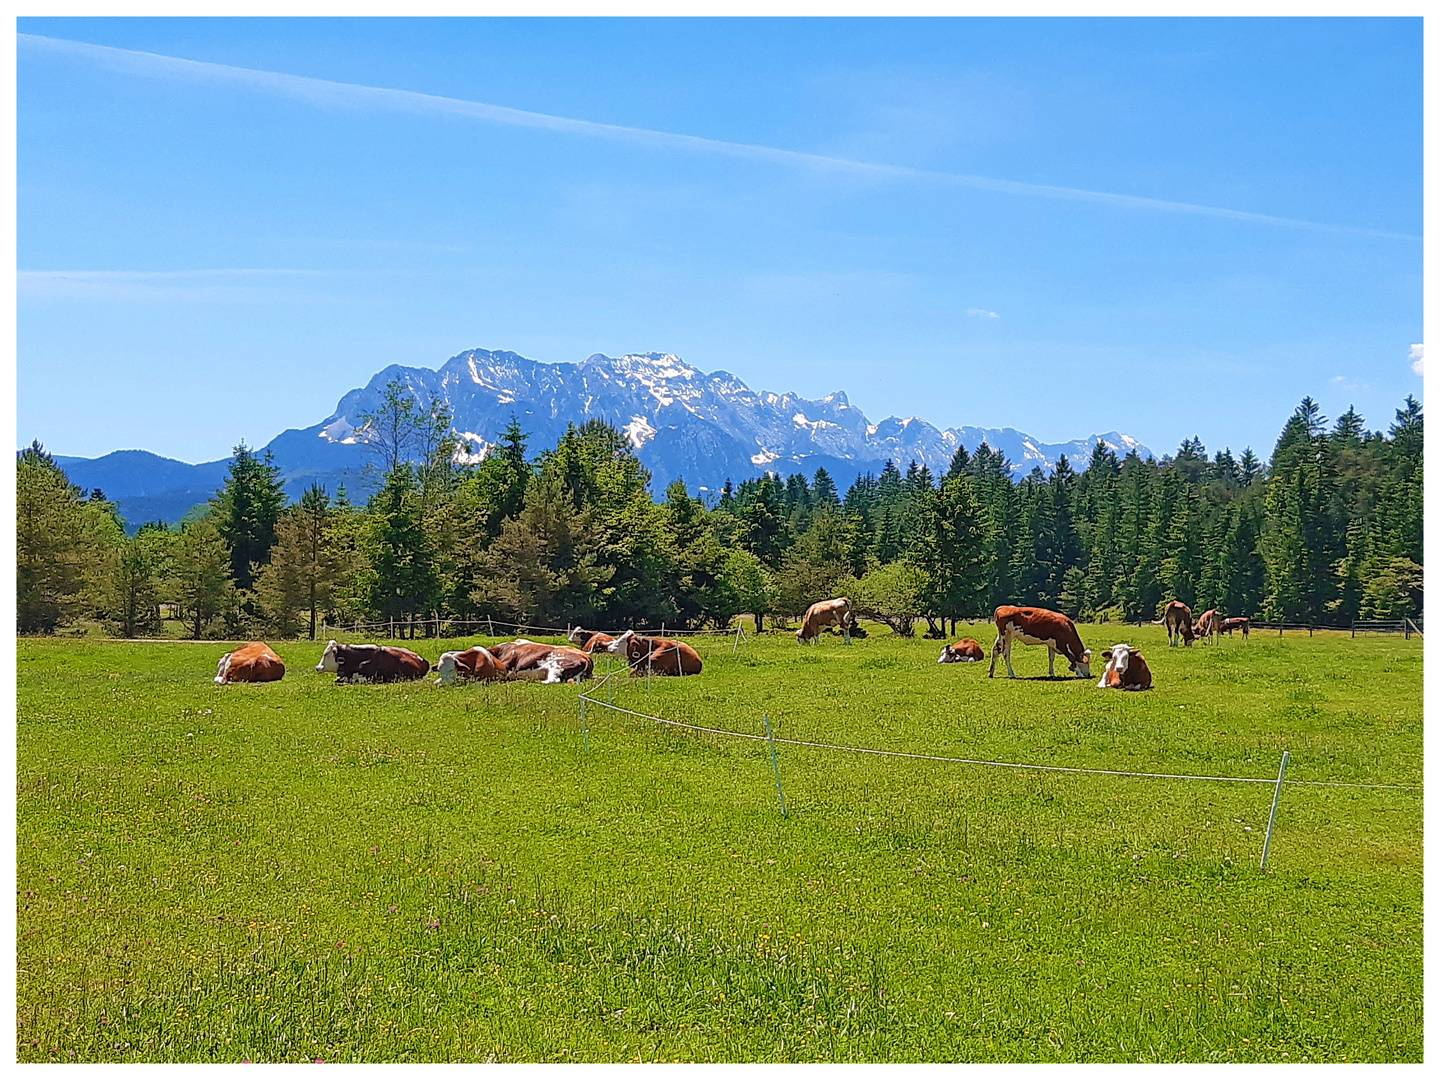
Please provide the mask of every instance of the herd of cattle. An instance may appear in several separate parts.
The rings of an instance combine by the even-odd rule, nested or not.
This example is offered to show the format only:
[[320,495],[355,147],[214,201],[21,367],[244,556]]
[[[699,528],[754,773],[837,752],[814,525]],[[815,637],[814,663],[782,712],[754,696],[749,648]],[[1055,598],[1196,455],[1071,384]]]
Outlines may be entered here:
[[[577,682],[592,676],[595,653],[624,656],[633,675],[685,676],[699,674],[704,666],[698,652],[686,642],[627,631],[616,636],[577,628],[569,634],[570,645],[550,645],[523,639],[443,653],[434,668],[440,683],[521,679],[546,683]],[[1060,613],[1040,608],[1003,606],[994,610],[997,639],[990,655],[989,678],[994,676],[996,661],[1003,656],[1010,678],[1016,678],[1010,655],[1013,642],[1048,647],[1050,677],[1055,678],[1055,656],[1062,655],[1079,678],[1091,678],[1091,651],[1083,645],[1072,619]],[[315,671],[335,674],[338,682],[390,682],[422,679],[433,669],[428,661],[409,649],[371,644],[349,645],[330,640]],[[1164,624],[1171,647],[1239,629],[1248,638],[1249,618],[1224,619],[1212,608],[1193,621],[1190,607],[1172,600],[1156,624]],[[252,642],[220,658],[215,683],[276,681],[282,678],[286,667],[264,642]],[[1121,642],[1102,652],[1106,665],[1098,687],[1143,691],[1152,687],[1152,674],[1139,649]],[[856,615],[847,597],[811,604],[796,635],[801,644],[816,641],[824,628],[837,628],[848,645],[856,629]],[[944,647],[938,663],[984,662],[986,650],[971,637]]]

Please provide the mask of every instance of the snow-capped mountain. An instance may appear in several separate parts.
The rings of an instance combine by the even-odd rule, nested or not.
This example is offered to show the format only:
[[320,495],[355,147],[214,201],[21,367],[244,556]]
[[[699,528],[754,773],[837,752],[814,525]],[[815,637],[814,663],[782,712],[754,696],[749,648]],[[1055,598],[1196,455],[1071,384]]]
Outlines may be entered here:
[[959,444],[973,451],[983,439],[1008,455],[1018,479],[1038,464],[1047,474],[1064,453],[1083,469],[1098,438],[1125,454],[1132,448],[1145,457],[1150,452],[1133,438],[1114,432],[1062,444],[1044,444],[1015,429],[950,428],[943,431],[918,418],[888,418],[875,425],[839,390],[818,400],[752,389],[728,371],[702,372],[673,354],[629,354],[615,359],[597,353],[581,363],[540,363],[514,353],[474,350],[457,355],[437,370],[391,367],[377,374],[366,387],[347,394],[330,417],[312,430],[320,442],[350,444],[361,414],[378,406],[387,383],[398,378],[425,404],[438,397],[452,409],[456,429],[482,448],[492,443],[514,415],[531,437],[531,449],[552,446],[569,424],[600,417],[625,433],[637,456],[652,473],[657,494],[674,479],[683,479],[692,490],[717,491],[726,478],[737,481],[767,471],[811,474],[823,464],[843,490],[860,472],[879,471],[890,458],[903,470],[911,459],[943,474]]
[[[323,483],[333,492],[343,482],[355,499],[366,496],[364,470],[370,452],[355,436],[363,414],[380,406],[388,383],[398,379],[424,407],[440,398],[452,411],[455,428],[471,442],[476,459],[492,446],[514,416],[528,435],[531,454],[553,446],[568,426],[599,417],[622,431],[652,476],[657,498],[673,480],[682,479],[693,492],[714,496],[728,479],[738,482],[766,471],[811,474],[823,465],[843,492],[860,473],[881,471],[887,458],[904,470],[912,459],[943,475],[959,444],[973,452],[983,440],[1010,458],[1017,479],[1038,465],[1047,474],[1064,453],[1082,470],[1099,438],[1123,455],[1132,450],[1146,457],[1151,452],[1131,437],[1114,431],[1062,444],[1045,444],[1015,429],[938,428],[920,418],[888,418],[872,424],[841,390],[817,400],[753,389],[726,371],[702,372],[672,354],[593,355],[581,363],[541,363],[511,352],[476,349],[455,356],[438,369],[388,366],[363,386],[344,395],[331,415],[310,428],[285,431],[268,444],[292,498],[313,482]],[[192,466],[128,450],[97,459],[59,458],[75,484],[102,487],[132,522],[162,518],[173,520],[196,502],[195,491],[223,476],[223,461]]]

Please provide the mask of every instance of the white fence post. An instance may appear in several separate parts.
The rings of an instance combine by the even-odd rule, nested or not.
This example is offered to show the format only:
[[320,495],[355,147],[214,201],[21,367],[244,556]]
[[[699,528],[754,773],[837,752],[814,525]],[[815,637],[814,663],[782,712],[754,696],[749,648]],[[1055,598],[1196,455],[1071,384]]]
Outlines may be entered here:
[[1266,867],[1273,829],[1281,791],[1289,756],[1288,751],[1282,751],[1282,759],[1273,798],[1262,854],[1261,868],[1262,872]]

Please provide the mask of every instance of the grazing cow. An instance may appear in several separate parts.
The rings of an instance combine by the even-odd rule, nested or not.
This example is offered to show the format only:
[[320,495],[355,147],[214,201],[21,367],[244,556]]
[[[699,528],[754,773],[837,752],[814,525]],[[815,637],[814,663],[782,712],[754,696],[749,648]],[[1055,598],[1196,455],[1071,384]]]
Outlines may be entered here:
[[1224,633],[1233,637],[1234,629],[1240,629],[1244,638],[1248,639],[1250,617],[1233,617],[1222,620],[1217,633]]
[[1189,606],[1177,600],[1173,600],[1166,605],[1160,621],[1165,625],[1170,646],[1176,647],[1182,638],[1186,647],[1192,645],[1196,637],[1192,624],[1192,612]]
[[948,645],[942,650],[938,663],[955,663],[982,662],[985,656],[983,648],[975,639],[965,638],[954,644]]
[[592,655],[576,648],[532,642],[523,638],[493,646],[488,650],[502,668],[507,678],[539,681],[550,684],[566,681],[580,681],[591,676],[593,672],[594,659]]
[[1072,620],[1060,613],[1039,608],[1004,605],[995,609],[994,617],[997,630],[997,639],[991,654],[989,677],[993,678],[996,659],[1003,655],[1011,679],[1016,677],[1011,664],[1010,652],[1014,640],[1033,645],[1046,645],[1049,650],[1049,677],[1055,678],[1054,661],[1057,652],[1064,655],[1074,673],[1084,678],[1092,677],[1089,665],[1092,654],[1083,645]]
[[1101,688],[1113,688],[1127,690],[1146,690],[1152,687],[1151,672],[1142,655],[1138,650],[1127,644],[1117,644],[1101,653],[1108,663],[1097,686]]
[[1216,609],[1209,609],[1202,614],[1196,622],[1195,627],[1196,636],[1201,639],[1202,645],[1206,637],[1217,637],[1222,618]]
[[430,663],[409,649],[371,644],[352,645],[342,644],[330,640],[316,669],[317,673],[336,673],[337,683],[360,682],[386,682],[422,679],[430,670]]
[[504,677],[505,669],[488,650],[479,645],[463,651],[443,652],[435,669],[438,673],[437,683],[447,684],[456,680],[490,681]]
[[235,682],[262,682],[277,681],[283,678],[285,668],[283,662],[265,643],[256,641],[249,643],[226,654],[220,659],[214,682],[220,684]]
[[587,631],[577,627],[569,633],[568,640],[576,647],[588,653],[604,652],[609,645],[615,640],[612,636],[596,631]]
[[666,638],[641,636],[630,630],[620,635],[606,651],[626,657],[633,676],[651,673],[658,675],[683,676],[699,674],[703,666],[701,658],[694,648],[686,643]]
[[796,631],[797,640],[802,644],[811,641],[817,640],[822,629],[828,626],[836,626],[840,628],[848,645],[851,639],[850,631],[854,621],[854,614],[848,598],[842,597],[812,604],[806,611],[800,629]]

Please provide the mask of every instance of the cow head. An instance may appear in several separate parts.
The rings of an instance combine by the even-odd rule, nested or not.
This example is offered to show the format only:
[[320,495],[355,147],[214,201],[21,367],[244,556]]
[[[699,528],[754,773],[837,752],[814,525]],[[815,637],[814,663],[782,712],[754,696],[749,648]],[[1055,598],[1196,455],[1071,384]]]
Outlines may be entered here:
[[218,684],[223,684],[229,669],[232,653],[227,653],[221,657],[217,669],[217,674],[213,681]]
[[457,651],[451,651],[442,653],[436,668],[438,672],[437,682],[441,684],[447,684],[454,681],[457,673],[456,662]]
[[568,635],[567,640],[577,647],[583,647],[583,645],[589,638],[593,632],[586,631],[577,625]]
[[338,673],[337,642],[332,639],[328,643],[320,661],[315,668],[317,673]]
[[1091,650],[1087,648],[1084,651],[1078,663],[1071,661],[1072,670],[1079,676],[1083,678],[1089,678],[1093,675],[1090,668],[1091,654]]
[[615,638],[602,649],[605,653],[630,657],[630,643],[635,637],[635,630],[628,630]]

